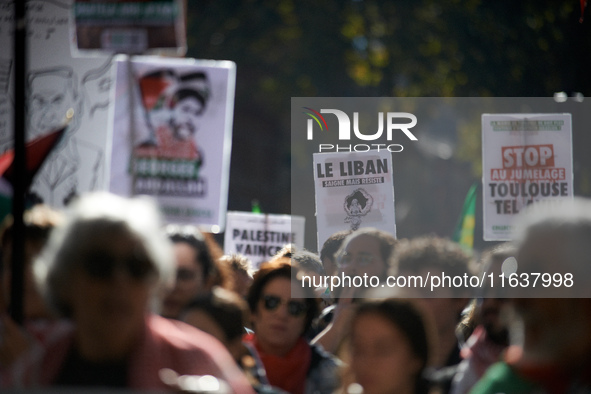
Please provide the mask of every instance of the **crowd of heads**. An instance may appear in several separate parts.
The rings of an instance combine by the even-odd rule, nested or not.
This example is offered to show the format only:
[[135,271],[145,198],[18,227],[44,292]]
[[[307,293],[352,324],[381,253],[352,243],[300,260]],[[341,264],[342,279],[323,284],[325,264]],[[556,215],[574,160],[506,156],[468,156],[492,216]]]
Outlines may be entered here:
[[[387,279],[398,276],[424,278],[428,276],[505,275],[509,266],[522,272],[557,272],[590,277],[591,202],[576,200],[550,211],[535,207],[523,216],[516,241],[497,245],[479,255],[469,255],[453,241],[432,235],[398,240],[386,231],[370,228],[335,233],[328,238],[318,254],[289,244],[256,268],[247,257],[236,254],[224,255],[213,236],[192,226],[170,225],[163,227],[155,203],[141,198],[127,199],[102,192],[83,196],[61,213],[39,205],[26,215],[24,310],[27,322],[68,320],[74,327],[75,356],[90,363],[131,361],[149,325],[146,315],[159,315],[184,327],[192,326],[207,334],[227,350],[228,359],[246,375],[251,386],[262,392],[356,392],[372,393],[485,392],[504,381],[486,376],[487,369],[504,367],[533,388],[550,392],[557,387],[590,387],[586,372],[591,370],[591,303],[584,285],[572,286],[572,293],[556,292],[556,297],[514,297],[498,288],[483,286],[476,293],[452,287],[431,297],[411,286],[394,289],[385,285]],[[377,278],[379,285],[361,289],[343,285],[333,289],[306,287],[304,277],[369,276]],[[15,235],[8,220],[2,234],[2,290],[0,300],[4,312],[10,310],[11,243]],[[24,346],[17,352],[6,347],[8,335],[0,346],[1,384],[10,387],[10,369],[36,346]],[[562,386],[526,373],[549,368]],[[57,366],[57,383],[72,373],[66,362],[61,375]],[[228,379],[221,371],[217,377]]]

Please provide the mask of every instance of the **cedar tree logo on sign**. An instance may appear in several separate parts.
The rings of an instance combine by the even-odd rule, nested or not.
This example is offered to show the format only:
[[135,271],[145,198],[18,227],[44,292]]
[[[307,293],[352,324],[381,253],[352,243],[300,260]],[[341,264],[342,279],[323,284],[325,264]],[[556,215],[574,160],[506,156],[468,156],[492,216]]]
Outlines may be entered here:
[[344,205],[344,209],[348,216],[345,219],[345,223],[350,223],[351,230],[354,231],[358,229],[362,221],[361,218],[369,213],[373,204],[373,197],[362,188],[358,188],[352,193],[345,197]]
[[[388,141],[392,141],[393,133],[396,130],[402,131],[411,141],[417,141],[416,137],[409,129],[413,127],[417,124],[417,119],[414,114],[403,112],[389,112],[385,114],[382,112],[378,112],[378,130],[372,134],[368,134],[362,133],[359,129],[359,112],[353,112],[353,132],[356,138],[363,141],[374,141],[380,138],[384,131],[384,118],[386,118],[386,137]],[[307,121],[307,140],[313,140],[314,134],[314,120],[319,127],[321,131],[329,132],[328,126],[326,121],[322,114],[326,113],[335,115],[339,124],[338,131],[338,137],[339,141],[351,141],[351,122],[349,116],[343,111],[336,109],[320,109],[320,112],[308,107],[302,107],[307,111],[303,113],[310,117]],[[371,149],[386,149],[391,152],[402,152],[403,146],[399,144],[375,144],[334,145],[332,144],[319,144],[319,152],[333,151],[334,152],[344,151],[353,152],[365,152]],[[404,119],[411,120],[407,123],[395,123],[395,120]]]

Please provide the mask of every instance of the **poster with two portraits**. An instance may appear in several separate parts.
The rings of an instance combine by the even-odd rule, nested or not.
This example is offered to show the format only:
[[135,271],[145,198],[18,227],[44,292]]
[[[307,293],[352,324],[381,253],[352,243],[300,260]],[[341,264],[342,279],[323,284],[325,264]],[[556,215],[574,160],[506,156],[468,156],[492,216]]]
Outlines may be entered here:
[[196,224],[206,231],[218,232],[223,231],[227,202],[235,80],[235,63],[227,61],[201,61],[189,59],[143,57],[125,58],[121,57],[114,60],[114,82],[111,117],[112,131],[109,190],[120,195],[148,195],[157,199],[167,222],[176,223]]

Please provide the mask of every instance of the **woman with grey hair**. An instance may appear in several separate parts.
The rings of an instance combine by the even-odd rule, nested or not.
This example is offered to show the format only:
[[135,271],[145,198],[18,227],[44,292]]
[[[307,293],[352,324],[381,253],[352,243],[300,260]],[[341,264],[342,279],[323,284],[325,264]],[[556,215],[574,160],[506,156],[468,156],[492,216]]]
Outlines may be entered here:
[[211,337],[187,325],[157,316],[154,312],[163,287],[170,280],[173,266],[171,247],[160,228],[160,219],[155,205],[148,199],[126,199],[106,193],[96,193],[87,195],[76,201],[67,213],[65,223],[54,230],[47,245],[34,267],[35,274],[49,304],[69,322],[60,324],[28,353],[14,365],[12,372],[12,386],[84,386],[125,387],[135,389],[164,389],[169,387],[163,380],[163,371],[172,370],[181,375],[211,375],[226,381],[235,392],[252,392],[250,386],[222,345]]

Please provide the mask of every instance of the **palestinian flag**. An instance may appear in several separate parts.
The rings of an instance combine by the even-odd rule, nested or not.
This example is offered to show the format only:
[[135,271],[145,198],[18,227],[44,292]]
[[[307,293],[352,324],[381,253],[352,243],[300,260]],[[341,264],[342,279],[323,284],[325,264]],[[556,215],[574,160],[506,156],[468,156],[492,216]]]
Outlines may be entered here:
[[[27,173],[23,175],[16,176],[25,176],[25,188],[29,188],[35,176],[54,147],[58,144],[68,125],[64,125],[63,127],[42,136],[36,138],[25,144]],[[14,164],[14,149],[9,149],[0,155],[0,221],[11,212],[13,188],[12,188],[15,175]]]

